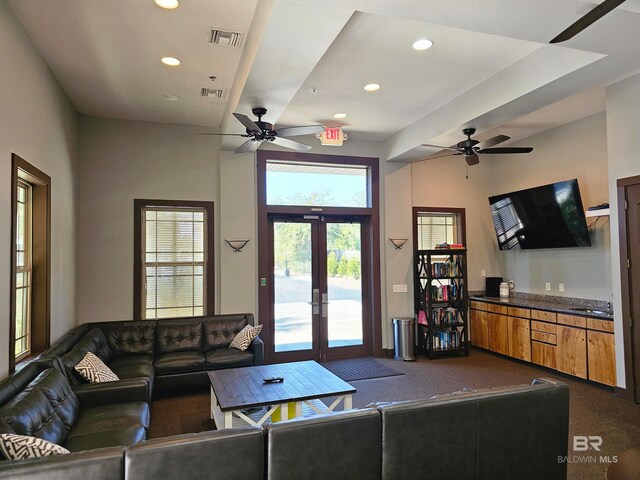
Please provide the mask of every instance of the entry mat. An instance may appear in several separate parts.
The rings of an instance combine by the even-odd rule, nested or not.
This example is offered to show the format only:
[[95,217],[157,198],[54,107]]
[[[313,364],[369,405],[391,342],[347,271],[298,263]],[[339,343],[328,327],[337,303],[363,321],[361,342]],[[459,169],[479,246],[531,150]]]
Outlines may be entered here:
[[321,365],[345,381],[351,381],[378,378],[393,376],[404,375],[404,374],[386,366],[370,357],[363,357],[359,358],[334,360],[321,363]]

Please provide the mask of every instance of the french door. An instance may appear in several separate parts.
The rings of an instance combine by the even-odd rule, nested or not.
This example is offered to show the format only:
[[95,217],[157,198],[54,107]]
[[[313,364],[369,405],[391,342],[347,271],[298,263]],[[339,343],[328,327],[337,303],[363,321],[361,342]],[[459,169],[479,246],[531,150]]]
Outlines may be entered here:
[[276,362],[304,360],[322,360],[368,355],[371,311],[370,284],[370,230],[368,217],[351,217],[336,215],[292,215],[270,214],[269,219],[269,266],[270,328],[269,357]]

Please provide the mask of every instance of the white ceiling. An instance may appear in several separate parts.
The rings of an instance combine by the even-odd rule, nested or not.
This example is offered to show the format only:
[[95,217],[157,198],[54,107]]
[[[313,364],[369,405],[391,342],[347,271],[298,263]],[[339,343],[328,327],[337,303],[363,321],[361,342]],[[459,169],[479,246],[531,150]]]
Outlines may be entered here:
[[[328,0],[182,0],[178,10],[162,10],[149,0],[9,0],[13,10],[79,111],[94,116],[202,125],[226,133],[243,133],[243,128],[230,114],[236,110],[250,116],[251,107],[261,105],[270,110],[264,120],[283,126],[314,124],[342,125],[352,139],[379,141],[385,160],[415,161],[437,152],[419,144],[451,145],[462,139],[461,128],[474,125],[479,140],[503,133],[517,140],[604,109],[604,87],[640,70],[640,0],[629,0],[571,40],[552,46],[548,41],[595,5],[582,0]],[[208,26],[245,33],[241,49],[207,44]],[[229,89],[225,101],[200,97],[202,87]],[[431,38],[435,45],[422,53],[411,49],[412,42],[421,37]],[[164,67],[159,60],[164,55],[178,56],[184,63],[179,68]],[[224,148],[235,148],[244,139],[224,136]],[[372,81],[383,85],[379,92],[367,93],[361,88]],[[167,102],[162,94],[177,94],[179,101]],[[340,111],[349,115],[341,121],[331,116]],[[315,147],[317,139],[302,140]],[[208,76],[218,76],[212,84]]]

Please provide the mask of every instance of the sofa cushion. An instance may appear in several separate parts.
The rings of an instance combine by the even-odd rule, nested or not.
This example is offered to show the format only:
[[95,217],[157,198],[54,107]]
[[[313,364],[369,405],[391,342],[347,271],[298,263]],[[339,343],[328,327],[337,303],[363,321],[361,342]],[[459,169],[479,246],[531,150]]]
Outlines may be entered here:
[[249,351],[241,351],[236,349],[226,348],[217,349],[206,352],[206,364],[208,369],[223,369],[228,368],[254,365],[254,355]]
[[234,338],[229,346],[231,348],[237,349],[241,351],[245,351],[251,344],[254,338],[259,334],[262,329],[262,325],[254,326],[250,325],[246,325]]
[[136,427],[148,429],[150,421],[150,412],[149,405],[144,402],[124,402],[83,409],[69,434],[69,438],[80,435],[85,435],[91,433],[97,433]]
[[127,447],[146,440],[146,430],[141,427],[129,427],[118,430],[113,430],[70,436],[67,440],[64,445],[70,452],[77,452],[101,448],[114,447]]
[[113,322],[101,323],[100,327],[104,332],[106,336],[114,358],[115,357],[140,354],[148,354],[153,355],[154,351],[155,333],[155,322],[151,321],[124,321],[120,322]]
[[91,352],[87,352],[84,357],[74,368],[78,373],[90,383],[99,383],[110,382],[119,380],[119,377],[104,364],[96,355]]
[[140,377],[147,378],[153,378],[154,373],[153,360],[153,356],[145,354],[141,354],[114,358],[108,367],[121,379],[136,378]]
[[156,354],[171,353],[189,351],[202,351],[202,321],[194,319],[189,319],[189,321],[175,322],[158,322],[156,329]]
[[9,425],[17,434],[38,437],[57,444],[63,444],[79,413],[79,402],[67,380],[61,372],[55,369],[48,369],[41,373],[22,391],[0,409],[0,420]]
[[93,353],[103,362],[108,365],[112,357],[112,353],[108,343],[107,338],[102,330],[98,328],[93,328],[86,333],[70,351],[61,357],[61,361],[64,367],[66,375],[72,385],[76,385],[86,383],[86,380],[75,370],[75,366],[83,359],[87,352]]
[[12,460],[19,460],[44,457],[46,456],[66,454],[70,453],[68,450],[54,443],[34,437],[12,434],[0,434],[0,449],[5,458]]
[[253,314],[229,314],[227,315],[218,315],[210,317],[205,317],[203,321],[204,337],[204,350],[207,351],[217,348],[227,348],[231,343],[237,334],[247,325],[253,325]]
[[205,369],[206,367],[204,354],[200,351],[187,351],[183,352],[166,353],[156,356],[154,364],[156,375],[161,375],[201,371]]

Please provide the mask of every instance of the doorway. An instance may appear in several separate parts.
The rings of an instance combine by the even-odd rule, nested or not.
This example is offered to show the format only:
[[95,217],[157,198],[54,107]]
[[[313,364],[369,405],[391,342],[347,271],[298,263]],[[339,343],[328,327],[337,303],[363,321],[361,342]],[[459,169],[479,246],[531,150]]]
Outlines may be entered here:
[[271,278],[269,282],[270,310],[273,356],[274,361],[325,360],[366,355],[369,351],[369,324],[363,320],[370,317],[370,300],[367,292],[371,292],[368,268],[366,245],[370,244],[367,218],[347,217],[332,215],[292,215],[286,216],[274,214],[269,217],[269,245]]
[[263,326],[261,337],[265,346],[265,360],[269,363],[309,360],[320,361],[369,355],[382,356],[381,329],[379,202],[378,178],[379,160],[374,158],[336,156],[269,151],[258,151],[258,241],[260,245],[258,263],[259,285],[259,301],[258,320]]
[[640,297],[637,293],[640,285],[640,176],[617,180],[618,200],[618,212],[620,239],[621,283],[622,310],[626,381],[626,397],[640,404],[640,330],[632,324],[631,319],[640,319]]

